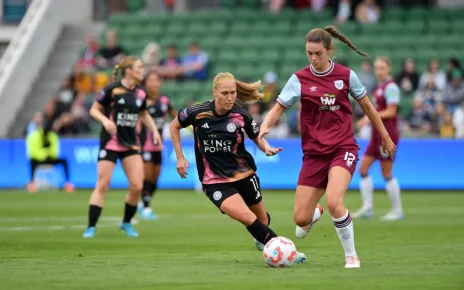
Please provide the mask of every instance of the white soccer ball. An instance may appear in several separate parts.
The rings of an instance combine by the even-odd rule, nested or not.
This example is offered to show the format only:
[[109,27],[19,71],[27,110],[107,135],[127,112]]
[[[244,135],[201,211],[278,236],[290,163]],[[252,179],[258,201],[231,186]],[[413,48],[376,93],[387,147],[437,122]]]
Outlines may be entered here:
[[265,246],[263,252],[263,256],[265,261],[269,266],[274,267],[290,267],[294,262],[294,260],[297,254],[296,248],[294,244],[290,239],[283,237],[275,237],[268,241],[268,242]]

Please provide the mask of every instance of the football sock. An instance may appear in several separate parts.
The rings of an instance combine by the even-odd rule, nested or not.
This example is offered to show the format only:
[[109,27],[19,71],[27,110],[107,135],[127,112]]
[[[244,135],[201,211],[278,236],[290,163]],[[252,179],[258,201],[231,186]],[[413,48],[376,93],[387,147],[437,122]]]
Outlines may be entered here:
[[367,176],[363,176],[360,182],[360,190],[363,203],[362,208],[367,209],[372,209],[373,205],[373,182],[370,176],[366,175]]
[[394,178],[390,178],[392,179],[386,179],[386,188],[385,186],[389,199],[391,200],[393,212],[394,211],[398,213],[402,213],[401,194],[400,187],[396,179]]
[[345,253],[345,256],[357,256],[356,249],[355,251],[354,234],[353,223],[350,215],[347,209],[345,216],[338,218],[332,217],[335,228],[336,231],[341,243]]
[[278,236],[271,230],[271,229],[263,224],[257,219],[251,224],[251,225],[247,227],[247,229],[254,238],[258,241],[264,245],[271,239]]
[[123,220],[124,223],[130,223],[132,218],[133,218],[137,210],[137,206],[132,205],[125,203],[124,217]]
[[95,227],[101,214],[102,209],[103,208],[95,205],[89,205],[88,220],[88,227]]
[[143,204],[145,208],[150,206],[150,203],[155,191],[157,187],[157,184],[149,181],[145,180],[143,184],[142,197]]

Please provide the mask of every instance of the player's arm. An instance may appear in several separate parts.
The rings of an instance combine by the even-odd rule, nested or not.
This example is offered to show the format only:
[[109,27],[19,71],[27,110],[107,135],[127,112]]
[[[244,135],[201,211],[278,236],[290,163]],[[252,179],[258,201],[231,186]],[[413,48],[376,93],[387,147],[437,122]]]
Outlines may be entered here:
[[281,117],[284,113],[286,109],[290,108],[293,104],[299,101],[301,97],[301,84],[297,76],[294,73],[290,78],[278,97],[276,105],[270,110],[263,122],[261,126],[259,137],[257,137],[261,139],[264,135],[268,134],[269,130]]
[[117,130],[116,131],[116,126],[103,112],[104,107],[109,107],[112,101],[112,87],[105,87],[97,97],[96,100],[91,107],[89,112],[90,116],[98,122],[101,123],[110,134],[115,134]]
[[181,110],[171,123],[170,126],[170,131],[172,143],[174,148],[177,159],[177,163],[176,168],[179,175],[184,179],[187,178],[188,162],[183,153],[183,152],[180,140],[180,130],[193,124],[193,111],[190,107],[185,109]]

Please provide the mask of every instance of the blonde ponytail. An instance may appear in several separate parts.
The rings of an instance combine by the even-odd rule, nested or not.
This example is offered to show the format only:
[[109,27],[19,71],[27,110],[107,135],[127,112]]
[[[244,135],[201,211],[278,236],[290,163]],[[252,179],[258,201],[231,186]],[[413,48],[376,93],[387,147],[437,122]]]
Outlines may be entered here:
[[261,81],[250,83],[246,83],[235,79],[235,78],[231,73],[227,72],[221,72],[216,75],[213,82],[213,89],[218,85],[221,80],[228,79],[234,80],[236,84],[237,95],[237,99],[239,103],[246,104],[250,104],[258,102],[262,98],[264,97],[264,94],[259,91],[262,89]]
[[112,72],[113,78],[113,80],[118,80],[119,78],[119,72],[121,68],[119,64],[116,64],[113,69],[113,74]]

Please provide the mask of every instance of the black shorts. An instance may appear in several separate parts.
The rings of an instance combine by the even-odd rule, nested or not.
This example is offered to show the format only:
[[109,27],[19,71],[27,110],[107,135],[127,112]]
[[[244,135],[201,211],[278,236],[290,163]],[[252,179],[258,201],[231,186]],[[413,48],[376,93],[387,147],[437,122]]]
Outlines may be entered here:
[[257,204],[262,201],[262,196],[260,186],[260,182],[259,177],[255,174],[245,178],[238,181],[227,183],[207,184],[203,184],[203,189],[206,194],[211,201],[219,208],[224,200],[237,193],[241,195],[247,206],[251,206]]
[[142,153],[143,161],[146,162],[150,162],[156,165],[161,165],[162,163],[162,153],[161,151],[157,151],[155,152],[144,152]]
[[114,151],[101,148],[99,152],[98,159],[98,161],[103,161],[101,160],[110,161],[116,163],[118,159],[122,160],[127,157],[138,154],[140,155],[142,153],[138,150],[130,150],[122,152]]

